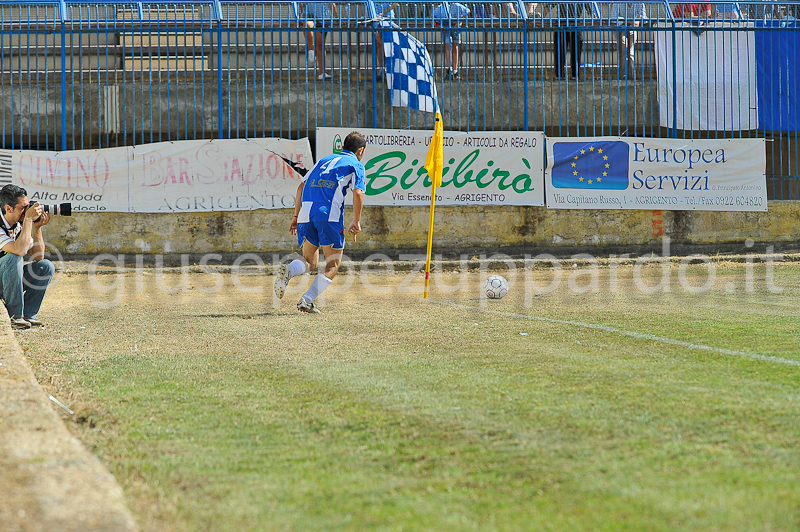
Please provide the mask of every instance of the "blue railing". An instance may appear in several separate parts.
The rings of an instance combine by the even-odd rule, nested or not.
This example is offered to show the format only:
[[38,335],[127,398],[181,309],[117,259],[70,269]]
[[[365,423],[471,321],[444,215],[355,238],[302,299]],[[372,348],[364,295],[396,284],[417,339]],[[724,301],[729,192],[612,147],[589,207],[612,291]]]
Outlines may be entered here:
[[379,17],[389,18],[425,44],[433,59],[446,128],[453,130],[542,130],[553,136],[590,136],[607,135],[691,138],[767,137],[767,172],[774,199],[800,199],[799,99],[800,61],[786,51],[797,51],[799,2],[721,2],[706,4],[679,4],[662,1],[634,2],[419,2],[399,4],[364,1],[343,3],[312,2],[202,1],[184,2],[46,1],[8,1],[0,4],[0,131],[3,147],[59,150],[119,146],[180,139],[260,137],[313,137],[318,126],[432,129],[431,114],[391,106],[382,74],[381,36],[375,29]]

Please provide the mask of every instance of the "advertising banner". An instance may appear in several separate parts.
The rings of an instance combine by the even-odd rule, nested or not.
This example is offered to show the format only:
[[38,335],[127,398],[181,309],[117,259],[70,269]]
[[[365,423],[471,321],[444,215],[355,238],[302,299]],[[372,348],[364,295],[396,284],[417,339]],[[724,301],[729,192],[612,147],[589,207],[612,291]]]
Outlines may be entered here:
[[74,212],[111,212],[158,213],[224,211],[283,208],[293,208],[300,177],[289,163],[308,170],[314,165],[308,139],[290,140],[268,138],[262,139],[196,140],[154,143],[140,146],[58,152],[19,150],[0,150],[0,184],[13,183],[26,189],[30,200],[46,204],[71,203]]
[[606,137],[590,138],[569,138],[547,137],[547,207],[567,209],[637,209],[728,211],[767,211],[765,139],[732,139],[692,140]]
[[[437,205],[519,205],[544,206],[544,135],[540,132],[450,132],[444,131],[444,161],[442,187],[437,189]],[[421,206],[430,204],[431,180],[423,168],[433,131],[359,129],[368,142],[363,160],[366,173],[365,205]],[[317,159],[341,150],[343,140],[352,128],[317,128]]]

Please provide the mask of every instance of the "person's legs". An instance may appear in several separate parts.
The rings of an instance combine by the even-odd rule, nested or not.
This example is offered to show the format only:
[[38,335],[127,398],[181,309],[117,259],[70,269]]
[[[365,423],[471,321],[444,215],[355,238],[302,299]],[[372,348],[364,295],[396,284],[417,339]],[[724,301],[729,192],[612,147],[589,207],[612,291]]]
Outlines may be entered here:
[[325,265],[324,276],[331,280],[335,277],[341,264],[343,253],[343,249],[336,249],[331,246],[323,246],[322,249],[325,260]]
[[379,69],[385,67],[385,62],[383,46],[383,40],[381,32],[375,32],[376,50],[376,64]]
[[336,249],[331,246],[322,246],[323,253],[325,257],[325,264],[324,273],[317,275],[309,289],[303,295],[297,309],[308,312],[318,312],[313,304],[314,300],[332,284],[332,281],[340,267],[342,255],[342,249]]
[[562,78],[564,74],[566,54],[566,37],[562,31],[554,31],[554,40],[555,72],[557,78]]
[[324,71],[324,33],[316,32],[314,37],[315,43],[315,49],[317,69],[318,74],[322,74]]
[[445,75],[445,79],[450,79],[452,70],[452,64],[451,60],[452,56],[452,40],[451,36],[449,32],[443,32],[444,48],[444,59]]
[[582,58],[583,40],[582,32],[574,31],[569,34],[571,52],[570,57],[570,63],[572,70],[572,77],[579,78],[581,74],[579,70]]
[[[313,302],[316,297],[330,285],[331,281],[327,278],[322,280],[319,278],[324,276],[317,274],[311,286],[303,295],[297,305],[298,310],[310,313],[317,313],[320,311],[316,307]],[[307,271],[313,271],[317,269],[318,255],[318,247],[313,245],[306,241],[303,246],[303,256],[309,267]],[[323,250],[328,246],[324,246]]]
[[5,305],[9,315],[12,319],[19,318],[23,318],[24,309],[23,304],[23,257],[18,255],[8,253],[0,259],[0,288]]
[[[316,56],[315,55],[315,51],[314,38],[315,32],[311,31],[306,31],[305,35],[306,39],[307,61],[310,64],[314,64]],[[305,25],[309,30],[313,29],[315,25],[314,21],[306,21]]]
[[315,33],[315,42],[317,70],[318,75],[321,77],[324,75],[325,69],[325,62],[324,45],[328,32],[324,30],[321,30]]
[[319,236],[315,226],[310,223],[299,223],[297,229],[298,243],[301,247],[303,259],[296,259],[288,264],[280,264],[274,280],[274,293],[279,299],[283,298],[288,284],[291,278],[301,275],[317,267],[317,263]]
[[[298,303],[298,310],[311,313],[319,312],[314,304],[314,300],[329,287],[338,270],[341,263],[344,244],[344,231],[341,223],[324,222],[317,227],[320,237],[320,246],[325,257],[324,273],[317,275],[308,291],[303,295]],[[311,257],[306,255],[306,250],[304,245],[304,257],[310,262]],[[314,258],[314,268],[316,268],[316,250]]]
[[635,77],[635,69],[634,50],[637,34],[635,31],[628,31],[627,34],[627,44],[626,48],[627,56],[627,72],[629,77]]
[[619,79],[627,79],[627,73],[628,57],[627,52],[628,47],[627,34],[628,32],[624,31],[618,31],[618,75]]
[[311,243],[307,240],[305,240],[302,247],[302,254],[305,261],[307,265],[305,271],[313,271],[317,269],[318,257],[318,253],[319,247]]
[[24,307],[23,312],[25,319],[35,319],[38,314],[48,286],[54,274],[54,266],[51,261],[45,259],[24,265],[23,270]]

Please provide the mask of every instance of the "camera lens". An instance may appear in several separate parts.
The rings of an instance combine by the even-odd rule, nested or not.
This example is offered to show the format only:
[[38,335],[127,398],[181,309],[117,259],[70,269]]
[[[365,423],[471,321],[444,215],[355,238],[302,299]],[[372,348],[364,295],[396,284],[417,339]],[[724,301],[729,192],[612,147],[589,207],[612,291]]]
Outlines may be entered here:
[[71,203],[62,203],[60,204],[42,204],[43,211],[54,215],[67,216],[71,216]]

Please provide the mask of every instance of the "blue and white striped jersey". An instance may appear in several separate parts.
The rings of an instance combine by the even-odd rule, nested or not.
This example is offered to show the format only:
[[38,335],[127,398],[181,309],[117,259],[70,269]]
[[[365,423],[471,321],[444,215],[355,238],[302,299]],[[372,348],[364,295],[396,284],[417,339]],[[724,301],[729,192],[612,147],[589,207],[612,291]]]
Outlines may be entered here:
[[352,152],[344,150],[342,152],[324,157],[306,174],[301,199],[301,207],[298,217],[298,223],[305,223],[312,220],[343,223],[344,213],[344,201],[347,191],[351,188],[365,190],[365,168]]

